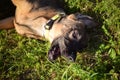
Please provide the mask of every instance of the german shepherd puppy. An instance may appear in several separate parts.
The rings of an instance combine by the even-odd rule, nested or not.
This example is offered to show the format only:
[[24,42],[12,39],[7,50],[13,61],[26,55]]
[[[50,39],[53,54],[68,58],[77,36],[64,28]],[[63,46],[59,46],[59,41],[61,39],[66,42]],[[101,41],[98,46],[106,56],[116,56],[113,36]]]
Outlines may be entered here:
[[95,27],[96,25],[96,24],[90,16],[79,14],[81,13],[76,13],[68,15],[67,15],[63,9],[64,0],[12,0],[12,3],[16,6],[15,17],[10,17],[0,21],[0,29],[6,29],[10,28],[15,27],[16,31],[21,35],[37,39],[39,39],[42,37],[43,37],[49,40],[51,44],[50,50],[48,52],[48,57],[50,61],[54,61],[56,59],[60,56],[64,56],[66,58],[71,61],[75,61],[76,57],[76,54],[79,49],[81,49],[86,46],[87,42],[87,38],[85,30],[86,28]]

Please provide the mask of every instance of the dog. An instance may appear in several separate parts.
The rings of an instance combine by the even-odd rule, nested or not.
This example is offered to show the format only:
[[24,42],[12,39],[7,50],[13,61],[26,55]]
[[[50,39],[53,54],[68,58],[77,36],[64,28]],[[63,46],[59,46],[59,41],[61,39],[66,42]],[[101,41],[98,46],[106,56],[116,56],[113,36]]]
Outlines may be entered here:
[[0,29],[7,29],[15,27],[16,31],[21,35],[37,39],[41,39],[41,37],[43,37],[50,41],[51,45],[51,46],[48,52],[48,58],[50,61],[54,61],[56,59],[61,56],[65,57],[66,59],[71,61],[75,61],[76,57],[76,54],[78,50],[84,48],[87,44],[87,39],[86,28],[96,27],[96,24],[92,17],[78,13],[71,14],[67,15],[63,8],[64,0],[12,0],[12,3],[16,6],[15,15],[14,17],[10,17],[0,21]]

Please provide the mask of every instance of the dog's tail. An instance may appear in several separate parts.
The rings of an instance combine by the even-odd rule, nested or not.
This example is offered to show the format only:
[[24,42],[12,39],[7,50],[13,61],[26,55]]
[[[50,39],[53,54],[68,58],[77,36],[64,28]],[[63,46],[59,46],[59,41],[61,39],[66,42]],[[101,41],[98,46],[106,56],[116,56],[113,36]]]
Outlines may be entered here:
[[10,17],[2,20],[0,20],[0,29],[7,29],[14,28],[14,24],[13,23],[14,17]]

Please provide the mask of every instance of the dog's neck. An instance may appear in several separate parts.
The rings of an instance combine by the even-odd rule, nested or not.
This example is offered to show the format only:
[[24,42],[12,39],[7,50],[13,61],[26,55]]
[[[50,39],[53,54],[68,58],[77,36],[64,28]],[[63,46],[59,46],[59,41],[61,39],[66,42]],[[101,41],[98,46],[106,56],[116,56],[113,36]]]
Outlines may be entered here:
[[54,24],[55,21],[59,21],[61,18],[65,16],[65,13],[59,13],[57,14],[47,21],[46,25],[45,26],[44,25],[45,29],[50,30],[51,29],[53,24]]
[[[43,25],[43,28],[45,29],[42,29],[44,34],[42,35],[46,38],[48,38],[48,36],[52,36],[51,37],[53,36],[49,34],[49,33],[52,28],[54,24],[54,23],[58,23],[65,15],[65,13],[61,12],[63,13],[59,13],[55,15],[47,21],[47,23]],[[50,42],[52,42],[51,38],[50,40],[49,38]]]

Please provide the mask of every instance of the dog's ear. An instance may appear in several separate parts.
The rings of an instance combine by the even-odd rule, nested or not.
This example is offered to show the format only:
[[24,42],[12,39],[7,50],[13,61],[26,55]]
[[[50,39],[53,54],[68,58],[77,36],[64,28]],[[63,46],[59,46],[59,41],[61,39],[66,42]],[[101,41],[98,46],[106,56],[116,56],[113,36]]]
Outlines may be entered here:
[[83,15],[79,13],[74,13],[76,14],[72,14],[68,15],[67,19],[74,21],[79,21],[83,23],[86,27],[87,28],[92,28],[97,26],[98,24],[94,21],[92,17],[85,15]]
[[79,21],[83,22],[87,29],[88,28],[93,28],[97,26],[98,24],[94,21],[92,17],[85,15],[83,15],[79,13],[75,13],[76,16]]
[[27,3],[27,0],[11,0],[14,5],[17,6],[23,5],[23,3]]
[[68,21],[69,20],[73,20],[71,21],[75,20],[73,21],[77,20],[76,16],[73,14],[71,14],[67,16]]
[[11,0],[14,5],[16,6],[21,3],[19,2],[22,0]]

